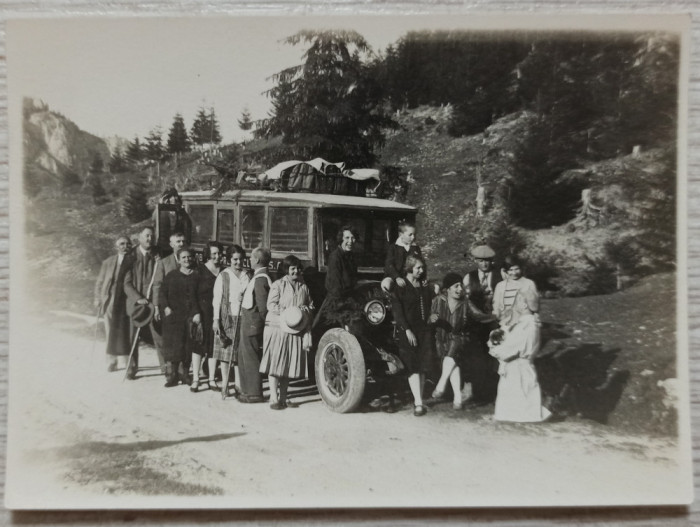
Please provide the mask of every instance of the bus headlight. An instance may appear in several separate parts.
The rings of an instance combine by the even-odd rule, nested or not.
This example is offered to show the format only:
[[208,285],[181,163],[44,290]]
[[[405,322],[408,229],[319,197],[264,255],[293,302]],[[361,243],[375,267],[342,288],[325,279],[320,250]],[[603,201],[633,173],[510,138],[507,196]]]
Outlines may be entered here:
[[373,325],[377,325],[381,324],[384,320],[386,316],[386,309],[382,301],[378,300],[372,300],[365,305],[364,310],[365,315],[369,323]]

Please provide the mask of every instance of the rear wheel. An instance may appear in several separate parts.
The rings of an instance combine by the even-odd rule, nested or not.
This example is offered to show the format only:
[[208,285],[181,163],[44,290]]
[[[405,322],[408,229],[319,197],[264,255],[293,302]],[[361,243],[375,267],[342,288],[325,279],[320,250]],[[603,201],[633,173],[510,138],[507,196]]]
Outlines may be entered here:
[[325,404],[334,411],[340,413],[346,413],[351,412],[359,406],[365,389],[366,375],[365,362],[361,347],[357,339],[353,335],[341,328],[334,328],[327,331],[322,337],[317,348],[315,361],[316,383],[320,394]]

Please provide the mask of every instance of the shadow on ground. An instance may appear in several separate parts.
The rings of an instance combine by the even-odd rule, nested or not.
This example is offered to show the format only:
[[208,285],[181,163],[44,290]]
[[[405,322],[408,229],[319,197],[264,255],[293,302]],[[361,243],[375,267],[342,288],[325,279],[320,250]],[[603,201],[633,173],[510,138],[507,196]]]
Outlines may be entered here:
[[620,352],[619,348],[607,350],[599,343],[580,343],[567,345],[554,339],[570,337],[554,325],[545,326],[542,353],[534,360],[541,388],[550,409],[561,415],[575,415],[605,424],[619,402],[630,375],[629,371],[616,369],[614,364]]

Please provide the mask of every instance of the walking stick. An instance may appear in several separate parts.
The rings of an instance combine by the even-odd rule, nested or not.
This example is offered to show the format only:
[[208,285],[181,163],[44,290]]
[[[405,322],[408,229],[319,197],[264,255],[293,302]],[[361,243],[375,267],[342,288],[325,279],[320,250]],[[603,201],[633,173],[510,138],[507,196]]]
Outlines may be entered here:
[[95,323],[94,336],[92,344],[91,357],[90,361],[91,365],[93,364],[96,344],[98,328],[99,320],[100,316],[101,308],[98,307],[95,319]]
[[[130,353],[127,362],[125,370],[125,374],[122,380],[123,383],[128,375],[129,369],[138,341],[140,334],[141,327],[138,327],[133,340]],[[156,259],[153,272],[152,277],[145,296],[146,300],[150,297],[155,278],[157,267],[160,260]]]

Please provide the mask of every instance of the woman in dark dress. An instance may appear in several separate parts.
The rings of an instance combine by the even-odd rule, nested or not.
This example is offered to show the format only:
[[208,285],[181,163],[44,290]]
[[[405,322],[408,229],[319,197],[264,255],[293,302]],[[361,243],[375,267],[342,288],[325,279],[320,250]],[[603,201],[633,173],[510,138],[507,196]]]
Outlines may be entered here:
[[423,284],[422,280],[425,274],[425,262],[420,258],[414,255],[408,255],[404,264],[405,286],[397,289],[392,297],[392,309],[398,329],[399,339],[399,353],[409,375],[408,380],[410,389],[414,398],[414,416],[423,416],[427,411],[422,399],[422,393],[426,373],[431,370],[434,357],[432,331],[430,324],[437,320],[437,315],[431,315],[431,303],[435,292],[432,286]]
[[197,351],[193,353],[193,368],[194,380],[191,388],[193,392],[197,391],[199,384],[199,370],[201,361],[206,358],[208,365],[208,386],[210,390],[217,391],[222,390],[215,383],[216,361],[213,357],[214,338],[213,323],[213,291],[215,282],[221,270],[223,251],[223,246],[217,242],[208,242],[202,253],[204,264],[199,267],[199,278],[197,292],[199,308],[202,320],[203,342]]
[[166,362],[166,387],[176,386],[178,382],[178,375],[183,384],[191,384],[191,379],[184,369],[184,364],[189,364],[192,354],[197,345],[191,330],[192,324],[201,324],[201,319],[197,297],[198,273],[194,270],[195,260],[193,251],[188,248],[181,248],[176,254],[180,267],[168,273],[163,281],[159,294],[158,300],[160,311],[163,315],[162,323],[163,329],[163,355]]

